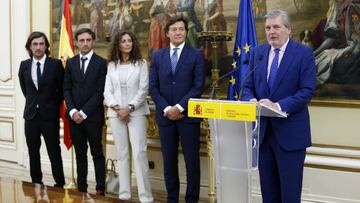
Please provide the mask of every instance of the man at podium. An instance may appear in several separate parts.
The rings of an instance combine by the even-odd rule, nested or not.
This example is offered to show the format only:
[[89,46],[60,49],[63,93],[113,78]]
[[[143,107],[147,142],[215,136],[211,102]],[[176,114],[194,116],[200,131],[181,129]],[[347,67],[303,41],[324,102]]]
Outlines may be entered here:
[[261,189],[263,202],[300,202],[301,198],[303,171],[306,150],[311,144],[309,114],[307,105],[310,101],[314,93],[316,84],[315,61],[312,50],[307,47],[297,43],[290,38],[291,30],[290,21],[287,12],[280,10],[270,10],[265,17],[265,30],[268,43],[258,46],[252,50],[249,62],[251,74],[247,79],[244,86],[244,95],[243,100],[258,101],[263,104],[287,113],[290,115],[286,118],[266,117],[261,117],[260,136],[259,161],[259,169]]

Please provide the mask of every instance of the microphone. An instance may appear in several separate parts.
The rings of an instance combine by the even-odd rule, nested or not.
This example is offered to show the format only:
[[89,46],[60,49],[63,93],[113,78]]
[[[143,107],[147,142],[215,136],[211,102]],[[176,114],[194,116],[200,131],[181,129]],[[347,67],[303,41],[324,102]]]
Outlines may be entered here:
[[[256,64],[253,69],[248,72],[244,77],[242,81],[241,87],[240,88],[238,100],[240,101],[242,97],[244,89],[244,85],[249,76],[256,70],[258,66]],[[258,62],[261,62],[263,60],[264,56],[262,55],[258,58]]]
[[[217,79],[217,80],[212,83],[212,87],[210,95],[210,99],[214,99],[215,95],[215,88],[218,83],[225,78],[231,74],[235,72],[240,69],[241,66],[239,66],[229,72],[223,75]],[[248,60],[246,60],[245,59],[244,64],[247,64],[248,62]]]

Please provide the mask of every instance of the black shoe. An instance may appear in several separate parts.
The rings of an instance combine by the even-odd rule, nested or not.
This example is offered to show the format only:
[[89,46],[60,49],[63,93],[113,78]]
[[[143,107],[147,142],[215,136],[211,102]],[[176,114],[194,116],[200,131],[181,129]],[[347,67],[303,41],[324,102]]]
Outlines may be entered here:
[[97,195],[105,196],[105,194],[103,190],[97,190],[96,192],[96,196]]
[[64,188],[64,184],[54,184],[53,188],[54,187],[59,188]]

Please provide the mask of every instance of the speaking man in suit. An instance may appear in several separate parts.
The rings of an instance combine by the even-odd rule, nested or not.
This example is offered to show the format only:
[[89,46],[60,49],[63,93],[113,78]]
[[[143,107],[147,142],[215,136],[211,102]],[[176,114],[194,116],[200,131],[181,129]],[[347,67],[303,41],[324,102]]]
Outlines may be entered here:
[[200,180],[200,162],[199,158],[200,138],[200,119],[187,118],[188,104],[189,98],[193,98],[200,97],[203,91],[204,80],[205,76],[204,65],[204,59],[200,51],[185,43],[187,32],[187,21],[181,18],[174,18],[169,21],[165,28],[166,35],[170,40],[170,46],[159,50],[153,54],[150,70],[150,78],[149,80],[150,94],[156,106],[156,120],[158,124],[164,165],[164,173],[167,192],[167,202],[178,202],[179,192],[178,157],[178,145],[180,139],[186,165],[187,183],[186,197],[186,202],[197,202],[199,198]]
[[311,49],[290,39],[291,30],[290,21],[287,12],[280,10],[270,10],[265,17],[265,30],[268,43],[252,49],[249,66],[252,73],[245,83],[244,95],[243,100],[259,101],[259,102],[290,114],[287,118],[261,118],[259,160],[259,170],[261,187],[263,202],[274,202],[293,203],[300,202],[301,196],[304,161],[307,147],[311,145],[309,114],[307,105],[310,101],[314,93],[316,84],[315,63],[313,53]]
[[63,100],[63,93],[62,89],[64,70],[60,60],[49,57],[49,41],[44,33],[35,31],[31,33],[28,38],[25,47],[29,54],[30,58],[21,62],[18,75],[21,88],[26,100],[26,102],[23,116],[25,120],[25,135],[28,148],[30,163],[30,173],[33,183],[43,184],[40,157],[41,135],[43,135],[51,165],[53,175],[55,182],[55,187],[63,187],[65,183],[62,160],[61,154],[59,134],[60,126],[59,122],[60,114],[60,107]]
[[88,142],[94,163],[96,180],[96,188],[97,194],[104,195],[105,185],[105,159],[103,154],[102,137],[102,129],[104,122],[103,94],[105,82],[105,78],[107,71],[107,61],[94,53],[93,48],[96,36],[94,32],[86,27],[78,30],[75,34],[76,43],[80,53],[69,59],[66,64],[64,79],[64,95],[70,120],[70,128],[71,138],[75,148],[77,167],[77,174],[78,190],[82,192],[87,192],[87,177],[88,167],[87,154]]

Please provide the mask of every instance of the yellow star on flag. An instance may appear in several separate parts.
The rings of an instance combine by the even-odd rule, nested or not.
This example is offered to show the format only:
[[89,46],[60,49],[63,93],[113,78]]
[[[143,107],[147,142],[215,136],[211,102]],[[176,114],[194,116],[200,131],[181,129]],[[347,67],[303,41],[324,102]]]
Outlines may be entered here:
[[250,50],[250,46],[246,43],[245,47],[244,48],[244,49],[247,54]]
[[236,52],[238,55],[239,57],[241,54],[241,50],[239,46],[238,45]]
[[235,85],[236,81],[236,79],[232,76],[230,80],[228,81],[233,85]]
[[233,69],[235,69],[237,65],[237,63],[234,59],[232,65]]
[[237,100],[238,99],[238,95],[237,91],[234,91],[234,99]]

